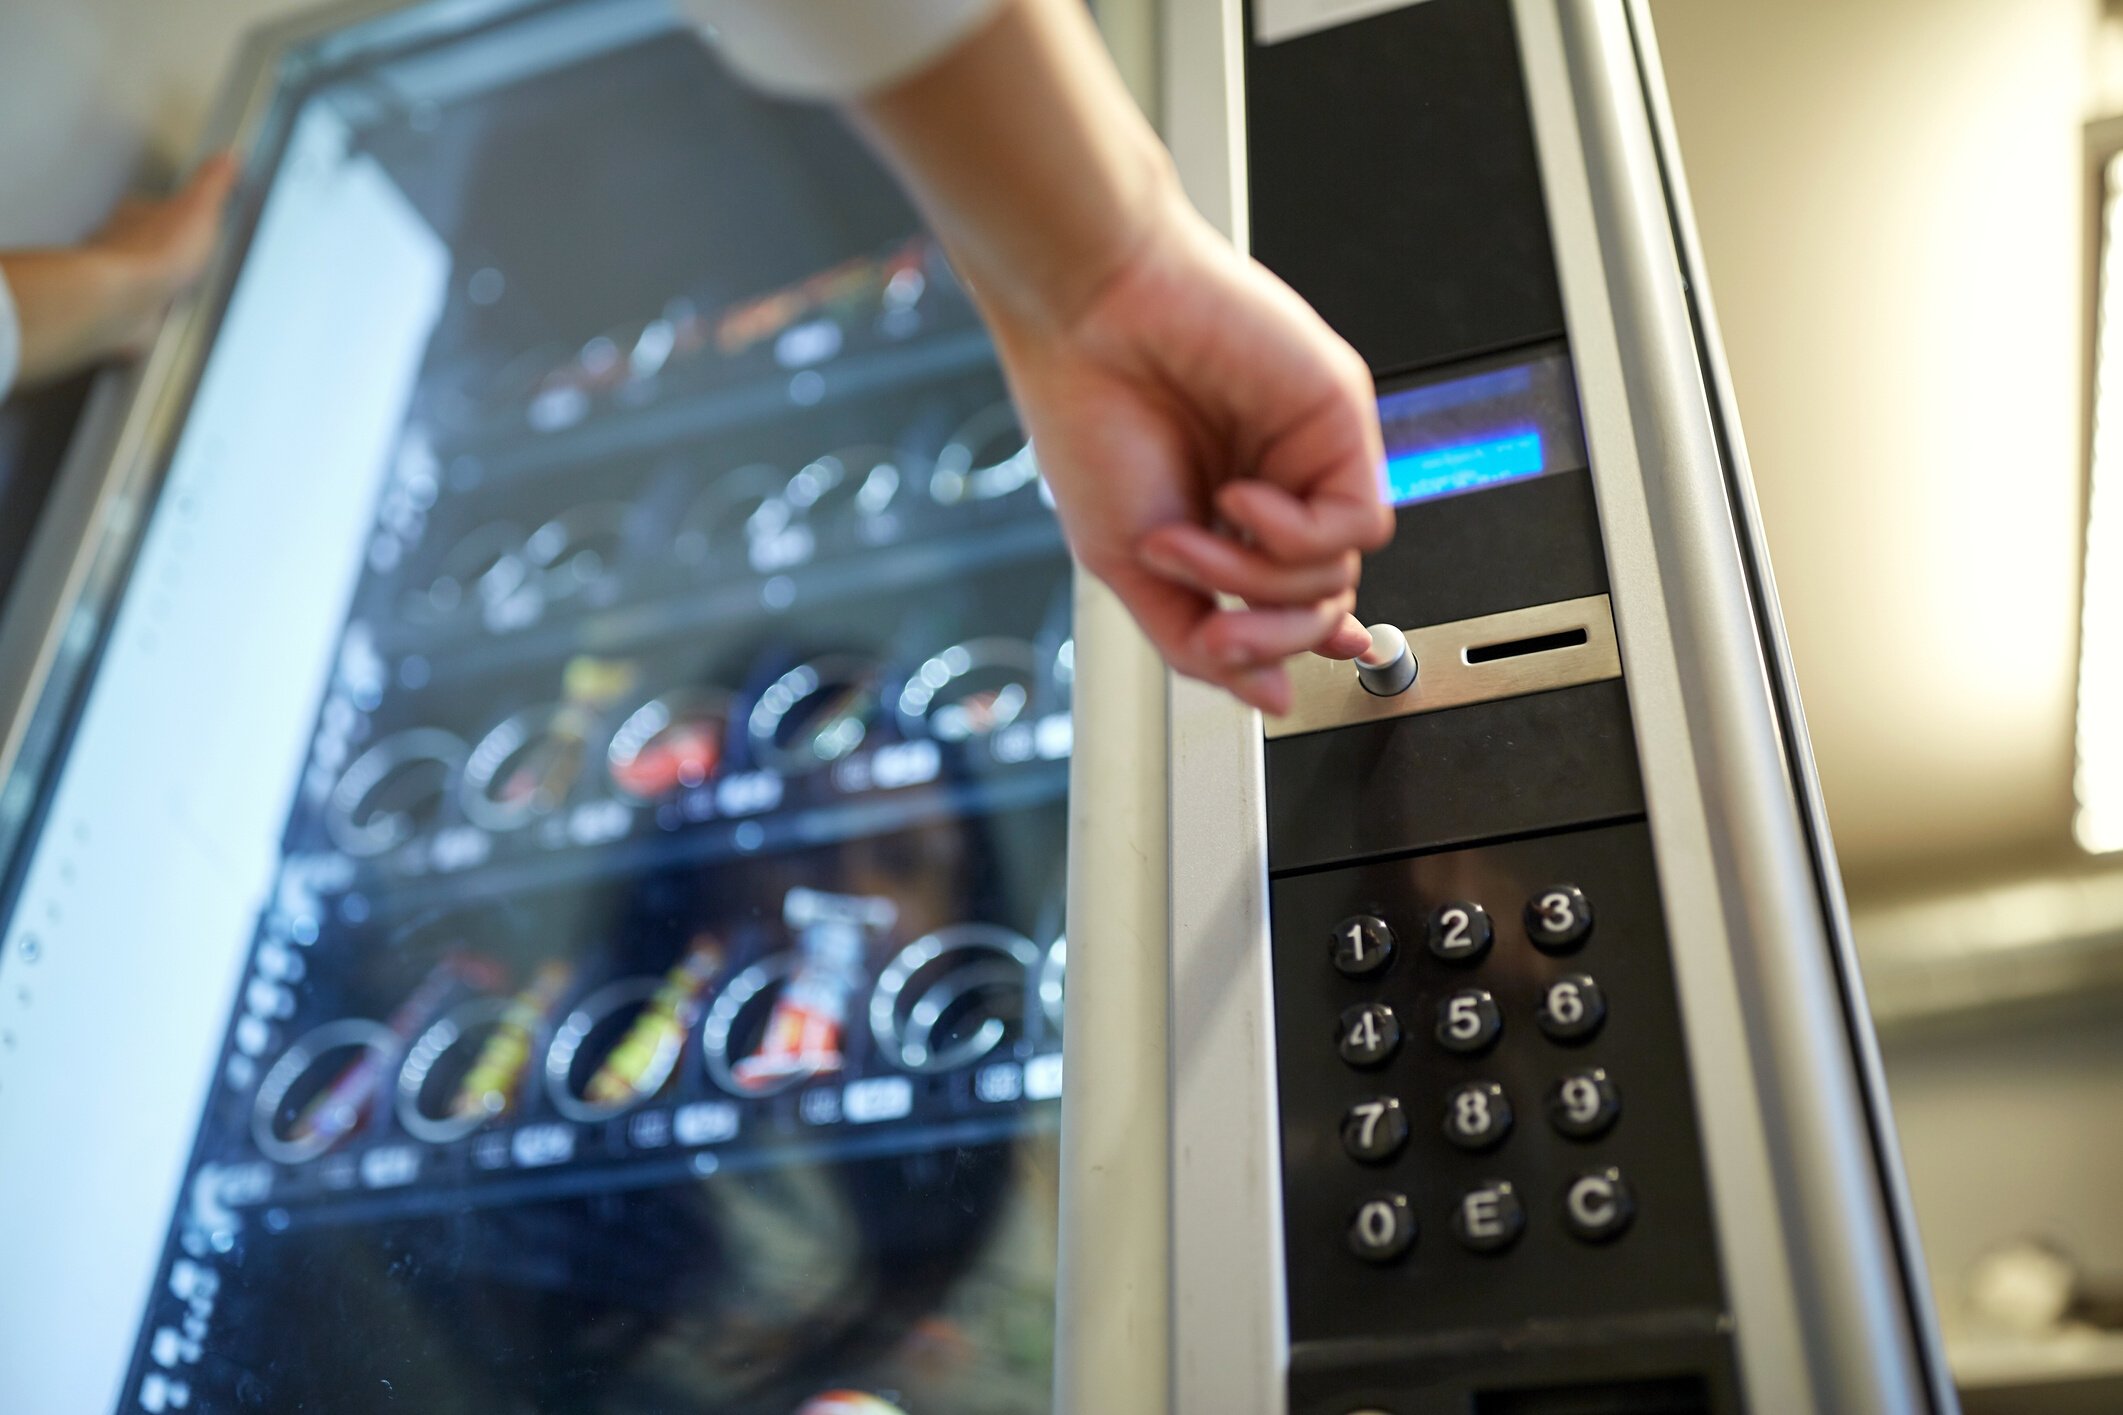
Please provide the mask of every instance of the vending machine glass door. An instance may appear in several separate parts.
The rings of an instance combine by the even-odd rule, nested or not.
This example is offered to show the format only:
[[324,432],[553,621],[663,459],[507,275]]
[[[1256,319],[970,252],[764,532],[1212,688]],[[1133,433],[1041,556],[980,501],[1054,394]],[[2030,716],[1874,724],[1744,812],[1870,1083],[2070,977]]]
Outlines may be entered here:
[[6,869],[0,977],[0,1409],[1008,1415],[1050,1407],[1072,647],[1068,558],[971,301],[892,183],[833,114],[755,95],[657,3],[587,3],[419,7],[255,44],[239,140],[247,170],[220,275],[193,316],[196,354],[158,352],[117,455],[153,463],[149,494],[99,523],[122,570],[109,597],[72,603],[81,672],[22,708],[62,726],[13,772],[28,800]]

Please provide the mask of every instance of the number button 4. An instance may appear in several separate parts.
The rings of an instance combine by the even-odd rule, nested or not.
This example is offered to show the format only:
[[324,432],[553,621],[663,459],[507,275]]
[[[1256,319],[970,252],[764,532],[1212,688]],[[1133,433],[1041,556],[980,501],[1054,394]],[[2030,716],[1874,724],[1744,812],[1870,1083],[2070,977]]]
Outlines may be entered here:
[[1391,960],[1395,947],[1394,932],[1384,920],[1369,915],[1357,915],[1345,919],[1336,925],[1330,938],[1330,957],[1336,969],[1345,976],[1354,978],[1371,976],[1383,970]]
[[1600,986],[1588,975],[1578,973],[1566,975],[1550,983],[1543,991],[1537,1021],[1542,1031],[1552,1039],[1567,1042],[1587,1039],[1599,1030],[1606,1016],[1606,1006]]
[[1454,901],[1442,904],[1433,911],[1429,920],[1427,940],[1431,953],[1441,960],[1457,963],[1471,963],[1481,959],[1493,942],[1493,925],[1486,911],[1477,903]]
[[1383,1065],[1400,1046],[1402,1032],[1398,1019],[1390,1007],[1380,1003],[1364,1003],[1347,1008],[1340,1017],[1339,1050],[1343,1060],[1352,1066],[1369,1068]]
[[1525,905],[1524,918],[1529,939],[1536,947],[1551,953],[1567,952],[1582,944],[1591,931],[1593,920],[1591,905],[1582,890],[1574,884],[1557,884],[1536,892]]
[[1438,1044],[1450,1051],[1465,1054],[1477,1053],[1489,1047],[1500,1034],[1502,1027],[1501,1013],[1492,995],[1483,988],[1466,988],[1449,995],[1439,1003],[1435,1035]]
[[1405,1145],[1410,1130],[1406,1114],[1398,1099],[1386,1095],[1357,1103],[1345,1114],[1341,1126],[1341,1136],[1344,1147],[1351,1157],[1365,1163],[1378,1164],[1391,1160]]
[[1494,1082],[1478,1081],[1459,1086],[1449,1093],[1443,1129],[1447,1139],[1460,1148],[1474,1151],[1487,1150],[1502,1142],[1509,1132],[1513,1122],[1512,1108],[1501,1086]]
[[1591,1068],[1564,1077],[1551,1092],[1548,1101],[1548,1113],[1556,1131],[1575,1139],[1593,1139],[1606,1132],[1617,1120],[1621,1106],[1618,1092],[1603,1068]]

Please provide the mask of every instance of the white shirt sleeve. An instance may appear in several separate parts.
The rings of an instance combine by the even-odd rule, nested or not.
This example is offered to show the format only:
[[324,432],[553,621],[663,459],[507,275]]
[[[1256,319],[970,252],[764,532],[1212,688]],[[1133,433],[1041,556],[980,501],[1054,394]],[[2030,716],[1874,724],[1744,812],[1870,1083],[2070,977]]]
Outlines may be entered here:
[[846,98],[877,90],[941,57],[995,7],[999,0],[675,0],[680,11],[701,25],[734,68],[758,88],[792,97],[816,99]]
[[19,370],[21,346],[21,331],[18,313],[4,271],[0,271],[0,399],[4,399],[12,389]]

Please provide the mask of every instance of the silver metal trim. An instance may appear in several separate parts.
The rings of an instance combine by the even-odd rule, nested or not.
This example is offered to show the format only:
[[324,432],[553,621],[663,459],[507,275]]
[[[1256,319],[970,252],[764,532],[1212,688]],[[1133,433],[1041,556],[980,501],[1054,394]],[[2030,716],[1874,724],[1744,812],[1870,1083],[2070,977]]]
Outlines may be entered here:
[[251,1119],[252,1139],[261,1153],[278,1164],[297,1165],[315,1159],[360,1130],[358,1124],[337,1135],[298,1142],[281,1138],[275,1125],[280,1104],[297,1081],[327,1054],[348,1047],[361,1047],[386,1063],[399,1041],[386,1025],[369,1020],[348,1018],[320,1025],[291,1044],[267,1073],[254,1097]]
[[[1608,595],[1597,595],[1403,631],[1417,668],[1413,683],[1401,693],[1383,697],[1366,689],[1351,663],[1309,655],[1291,661],[1292,709],[1288,714],[1264,719],[1268,739],[1307,734],[1359,723],[1385,720],[1613,679],[1623,674]],[[1585,633],[1585,642],[1481,663],[1468,662],[1469,651],[1579,630]]]
[[[1186,1415],[1284,1415],[1289,1357],[1273,1001],[1267,916],[1268,888],[1261,718],[1219,690],[1168,675],[1169,875],[1170,1296],[1170,1375],[1165,1408]],[[1236,0],[1169,6],[1166,32],[1168,137],[1190,195],[1207,216],[1246,249],[1242,15]],[[1101,1026],[1099,1015],[1086,1007],[1072,1037]],[[1082,943],[1083,924],[1072,917],[1071,932]],[[1128,1409],[1153,1409],[1139,1395]]]
[[1928,1408],[1859,1083],[1809,843],[1776,713],[1727,488],[1627,9],[1601,0],[1514,0],[1587,431],[1670,931],[1744,1384],[1753,1410],[1874,1415]]

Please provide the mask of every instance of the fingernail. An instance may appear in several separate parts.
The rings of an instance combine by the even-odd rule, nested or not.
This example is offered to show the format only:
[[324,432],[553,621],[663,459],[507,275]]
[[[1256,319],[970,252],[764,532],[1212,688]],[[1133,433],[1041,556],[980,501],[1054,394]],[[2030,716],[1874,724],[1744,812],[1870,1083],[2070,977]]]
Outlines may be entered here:
[[1145,547],[1138,551],[1139,558],[1146,567],[1163,577],[1190,584],[1194,583],[1193,577],[1179,561],[1167,554],[1151,547]]

